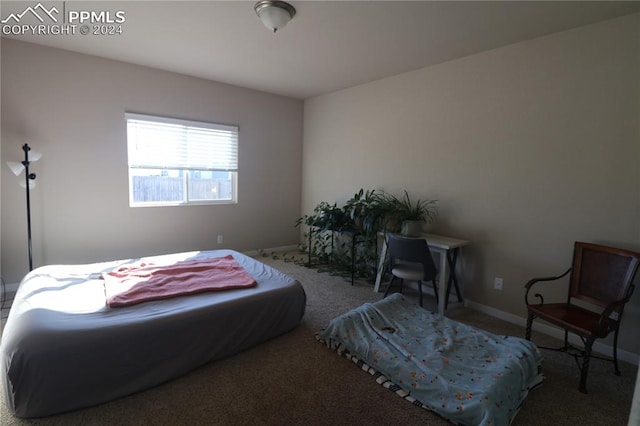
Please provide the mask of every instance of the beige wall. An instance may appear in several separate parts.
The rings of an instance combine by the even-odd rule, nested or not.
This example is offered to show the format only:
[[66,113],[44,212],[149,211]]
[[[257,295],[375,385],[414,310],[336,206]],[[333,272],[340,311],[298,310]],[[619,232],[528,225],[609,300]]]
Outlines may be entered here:
[[[370,83],[305,101],[303,163],[303,213],[309,212],[321,200],[342,202],[361,187],[387,190],[398,194],[405,187],[413,196],[439,199],[440,218],[431,231],[470,240],[472,245],[463,250],[463,274],[469,300],[521,317],[525,316],[523,285],[529,278],[559,273],[569,266],[574,240],[608,243],[640,250],[640,15],[629,16],[517,44]],[[640,355],[640,291],[635,292],[621,336],[621,348]],[[504,278],[504,291],[493,290],[494,277]]]
[[[300,214],[301,194],[301,159],[303,108],[302,101],[166,72],[11,40],[3,39],[1,52],[2,154],[3,161],[23,159],[21,146],[25,141],[45,155],[32,167],[37,174],[37,189],[32,192],[34,264],[79,263],[180,251],[214,249],[222,247],[246,250],[296,244],[299,237],[293,223]],[[239,125],[239,176],[237,205],[138,208],[128,207],[128,186],[125,111]],[[7,282],[18,282],[28,268],[24,193],[7,167],[2,166],[2,273]],[[217,234],[224,235],[224,245],[216,245]]]

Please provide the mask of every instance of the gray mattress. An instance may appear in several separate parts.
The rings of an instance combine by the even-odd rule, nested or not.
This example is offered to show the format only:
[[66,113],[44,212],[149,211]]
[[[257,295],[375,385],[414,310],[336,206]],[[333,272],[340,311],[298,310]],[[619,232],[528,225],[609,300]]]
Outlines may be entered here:
[[[230,356],[295,328],[304,316],[306,300],[305,292],[298,281],[250,257],[228,250],[219,250],[149,257],[141,259],[81,265],[56,265],[40,267],[29,273],[21,283],[3,331],[0,347],[0,377],[4,399],[10,411],[19,417],[41,417],[98,404],[143,390],[177,377],[210,361]],[[135,261],[144,260],[158,263],[223,256],[230,254],[259,283],[255,288],[203,293],[144,303],[128,307],[110,308],[106,307],[104,284],[99,277],[101,273]]]

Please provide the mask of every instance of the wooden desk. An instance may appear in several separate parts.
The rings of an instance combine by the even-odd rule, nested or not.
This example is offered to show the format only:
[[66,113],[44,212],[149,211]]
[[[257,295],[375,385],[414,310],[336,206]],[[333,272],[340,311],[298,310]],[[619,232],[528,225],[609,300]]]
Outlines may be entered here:
[[[432,252],[438,253],[440,259],[438,273],[438,284],[439,288],[438,295],[438,313],[444,314],[448,300],[452,284],[454,285],[459,302],[463,302],[463,297],[458,284],[455,268],[459,251],[459,248],[469,244],[469,241],[438,235],[425,233],[418,236],[426,240]],[[374,289],[375,292],[379,292],[387,258],[387,239],[385,234],[384,236]]]

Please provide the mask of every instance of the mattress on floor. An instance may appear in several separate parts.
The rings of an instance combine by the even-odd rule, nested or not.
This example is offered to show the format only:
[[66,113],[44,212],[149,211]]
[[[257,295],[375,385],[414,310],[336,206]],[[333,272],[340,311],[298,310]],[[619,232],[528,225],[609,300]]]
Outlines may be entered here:
[[[300,283],[291,277],[248,256],[229,250],[217,250],[176,254],[83,265],[56,265],[40,267],[29,273],[21,282],[3,332],[0,347],[0,376],[4,400],[10,411],[19,417],[41,417],[102,403],[146,389],[182,375],[210,361],[227,357],[298,327],[305,311],[306,295]],[[179,261],[219,257],[230,255],[258,282],[253,288],[209,292],[142,303],[127,307],[109,308],[106,304],[104,283],[101,274],[138,261],[169,265]]]
[[496,335],[427,311],[398,293],[372,304],[365,304],[332,320],[327,328],[317,333],[316,338],[373,375],[377,382],[413,403],[436,413],[455,424],[468,425],[507,425],[511,423],[530,390],[542,383],[541,365],[542,357],[534,343],[522,338]]

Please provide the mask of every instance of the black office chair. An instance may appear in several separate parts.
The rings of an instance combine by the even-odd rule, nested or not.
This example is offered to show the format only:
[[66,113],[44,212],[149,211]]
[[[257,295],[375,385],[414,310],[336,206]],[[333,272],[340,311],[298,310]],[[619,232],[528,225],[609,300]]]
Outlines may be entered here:
[[393,283],[396,278],[400,279],[400,292],[402,292],[403,283],[405,279],[417,282],[419,291],[419,304],[423,307],[422,294],[422,285],[423,281],[431,281],[435,292],[436,300],[438,300],[438,289],[435,280],[437,272],[431,253],[426,240],[422,238],[413,238],[405,237],[394,234],[388,234],[388,245],[389,267],[392,277],[383,296],[387,296]]

